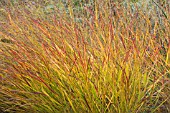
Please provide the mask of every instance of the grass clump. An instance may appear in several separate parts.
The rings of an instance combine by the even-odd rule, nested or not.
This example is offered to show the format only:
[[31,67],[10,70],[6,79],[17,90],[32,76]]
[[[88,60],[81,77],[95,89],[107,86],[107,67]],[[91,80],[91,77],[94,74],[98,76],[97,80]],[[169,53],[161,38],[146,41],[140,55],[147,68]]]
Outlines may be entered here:
[[[118,2],[104,1],[77,2],[58,2],[52,5],[44,5],[37,1],[33,4],[36,11],[27,9],[26,4],[20,4],[18,2],[10,7],[1,10],[2,15],[0,25],[0,37],[1,39],[0,48],[0,109],[4,112],[31,112],[39,113],[43,112],[48,113],[57,113],[80,112],[84,113],[88,112],[97,113],[126,113],[165,112],[169,113],[169,81],[170,71],[169,73],[170,63],[169,20],[163,16],[159,16],[155,13],[147,14],[134,5],[135,11],[131,8],[131,4],[119,4]],[[80,6],[80,11],[73,8]],[[158,23],[161,17],[162,24]],[[52,10],[48,12],[43,8]]]

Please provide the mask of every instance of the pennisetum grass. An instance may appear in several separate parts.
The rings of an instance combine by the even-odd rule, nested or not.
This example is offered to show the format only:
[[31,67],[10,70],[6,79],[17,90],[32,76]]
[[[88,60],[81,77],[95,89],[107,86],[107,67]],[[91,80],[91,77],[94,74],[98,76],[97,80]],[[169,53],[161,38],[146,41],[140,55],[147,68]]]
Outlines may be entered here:
[[[1,10],[2,15],[0,25],[0,39],[1,37],[0,49],[0,108],[2,112],[11,112],[52,113],[66,113],[70,112],[95,113],[124,113],[169,112],[169,96],[170,58],[170,45],[169,34],[170,26],[168,20],[168,10],[166,16],[162,16],[163,25],[159,23],[159,17],[154,14],[146,14],[136,6],[134,12],[128,4],[125,6],[117,2],[97,0],[89,1],[76,2],[76,1],[64,3],[60,1],[53,5],[47,6],[53,9],[49,12],[43,12],[42,4],[39,1],[34,3],[32,7],[36,9],[36,13],[21,2],[21,5],[19,1],[10,7]],[[80,10],[75,10],[76,6]]]

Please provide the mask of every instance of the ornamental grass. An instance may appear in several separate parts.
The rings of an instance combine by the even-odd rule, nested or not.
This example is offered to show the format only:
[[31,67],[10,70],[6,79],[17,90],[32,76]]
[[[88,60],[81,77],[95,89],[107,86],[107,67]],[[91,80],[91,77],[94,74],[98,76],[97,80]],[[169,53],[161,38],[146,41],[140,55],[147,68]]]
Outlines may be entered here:
[[0,10],[0,75],[0,111],[3,113],[68,113],[166,113],[170,112],[169,104],[170,82],[170,33],[169,8],[168,1],[162,2],[163,6],[155,1],[147,5],[146,9],[142,9],[142,3],[134,2],[115,2],[110,0],[78,1],[54,1],[48,2],[36,1],[29,1],[25,3],[22,1],[16,0],[12,2],[1,2],[2,7]]

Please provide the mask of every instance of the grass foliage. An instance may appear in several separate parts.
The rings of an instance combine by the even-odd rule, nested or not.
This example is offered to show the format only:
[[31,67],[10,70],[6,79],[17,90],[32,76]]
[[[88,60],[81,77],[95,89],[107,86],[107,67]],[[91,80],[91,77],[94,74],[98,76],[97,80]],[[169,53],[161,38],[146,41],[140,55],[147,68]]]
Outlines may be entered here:
[[156,1],[148,3],[146,9],[141,9],[142,3],[139,3],[140,0],[134,0],[131,2],[117,2],[109,0],[96,0],[92,1],[88,0],[76,1],[44,1],[31,1],[25,2],[17,0],[12,0],[12,2],[1,2],[0,17],[0,107],[1,112],[15,112],[46,113],[88,113],[147,113],[162,112],[166,113],[170,112],[169,104],[170,82],[170,33],[169,8],[168,1],[163,0],[162,4]]

